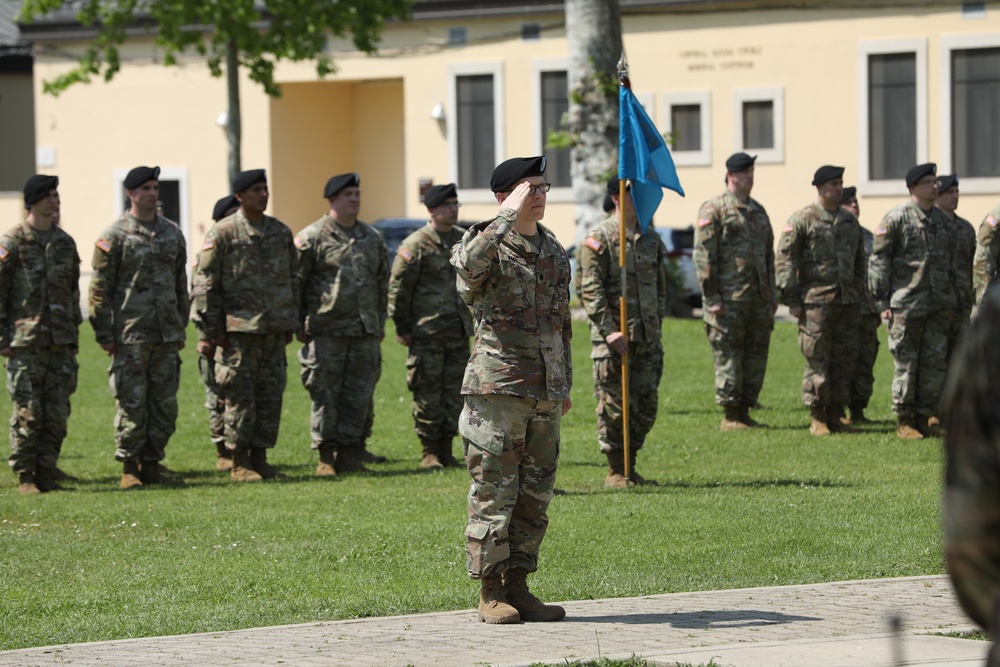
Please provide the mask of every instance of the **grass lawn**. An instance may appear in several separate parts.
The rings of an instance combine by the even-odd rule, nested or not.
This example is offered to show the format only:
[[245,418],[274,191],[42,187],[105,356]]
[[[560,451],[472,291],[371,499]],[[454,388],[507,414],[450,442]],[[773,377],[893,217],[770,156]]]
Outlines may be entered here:
[[[186,486],[119,491],[120,467],[113,459],[113,403],[107,387],[107,360],[84,324],[80,380],[60,467],[82,478],[73,492],[20,497],[15,475],[0,475],[0,650],[62,643],[222,630],[313,621],[473,608],[478,588],[465,576],[463,537],[469,474],[462,470],[418,472],[419,445],[413,433],[404,374],[404,350],[386,335],[384,373],[378,388],[373,450],[391,458],[372,474],[315,479],[316,456],[308,447],[308,396],[300,384],[292,344],[280,442],[270,459],[290,476],[282,481],[237,486],[216,471],[192,340],[185,350],[178,425],[165,463],[185,476]],[[802,367],[793,324],[776,324],[759,419],[771,429],[725,435],[717,430],[722,412],[714,403],[710,349],[698,320],[667,320],[665,327],[666,356],[658,422],[639,458],[639,472],[663,485],[616,492],[603,490],[605,466],[596,443],[587,327],[576,323],[574,409],[565,417],[558,486],[566,491],[550,505],[550,527],[531,586],[543,599],[564,600],[943,573],[939,519],[940,441],[897,442],[889,406],[891,363],[883,338],[871,416],[880,421],[860,434],[812,438],[807,433],[808,414],[798,398]],[[4,392],[0,412],[10,414]]]

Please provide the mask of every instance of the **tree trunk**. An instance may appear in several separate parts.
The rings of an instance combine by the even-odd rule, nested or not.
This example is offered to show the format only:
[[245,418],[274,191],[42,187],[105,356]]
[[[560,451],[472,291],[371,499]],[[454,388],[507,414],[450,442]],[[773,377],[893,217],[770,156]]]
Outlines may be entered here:
[[571,155],[571,172],[573,193],[576,206],[575,219],[577,244],[583,240],[590,229],[606,217],[602,207],[608,178],[617,173],[619,113],[617,64],[623,52],[619,0],[565,0],[566,28],[569,47],[568,87],[569,99],[568,130],[574,140]]
[[241,121],[239,83],[239,57],[238,48],[235,38],[230,38],[227,43],[226,60],[226,65],[228,104],[226,131],[229,148],[228,168],[229,176],[229,181],[231,185],[241,170]]

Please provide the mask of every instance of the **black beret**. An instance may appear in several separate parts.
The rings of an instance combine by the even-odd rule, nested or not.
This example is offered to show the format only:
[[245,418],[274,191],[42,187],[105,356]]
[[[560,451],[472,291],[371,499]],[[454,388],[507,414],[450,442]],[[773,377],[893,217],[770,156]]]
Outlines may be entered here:
[[232,186],[232,192],[237,193],[242,192],[254,185],[258,183],[267,183],[266,172],[264,169],[255,169],[240,172],[233,181]]
[[347,187],[360,187],[360,176],[356,173],[347,173],[334,176],[329,179],[324,189],[323,197],[328,199],[334,196]]
[[846,168],[827,165],[825,165],[816,170],[812,183],[813,186],[817,186],[832,180],[842,177]]
[[226,215],[227,211],[234,208],[237,208],[241,205],[234,195],[231,194],[218,200],[213,209],[212,218],[214,221],[218,221],[227,216]]
[[[607,183],[607,194],[616,196],[620,194],[620,181],[617,176],[613,176]],[[626,183],[626,191],[630,190],[631,186],[631,183]]]
[[427,189],[424,195],[424,205],[429,208],[434,208],[440,205],[450,198],[457,198],[457,191],[455,183],[443,185],[432,186]]
[[959,179],[957,174],[951,174],[949,175],[945,175],[937,177],[938,190],[940,194],[959,184]]
[[511,190],[517,182],[525,178],[543,175],[546,165],[546,156],[512,158],[500,163],[493,171],[490,182],[491,191],[495,193]]
[[927,175],[936,175],[936,163],[926,163],[912,167],[907,173],[905,179],[907,187],[911,187],[917,183],[922,178]]
[[58,187],[59,180],[57,176],[52,176],[37,174],[30,177],[26,183],[23,190],[25,207],[27,207],[41,200],[53,189]]
[[606,194],[603,203],[603,208],[604,212],[609,213],[613,212],[615,208],[614,202],[610,194]]
[[753,166],[758,156],[751,156],[743,152],[739,152],[734,154],[727,159],[726,164],[727,170],[732,173],[739,173],[745,171]]
[[139,187],[148,181],[153,180],[158,180],[161,168],[155,167],[139,166],[129,171],[124,180],[123,184],[126,189],[134,189]]
[[846,203],[852,199],[855,199],[857,194],[857,188],[854,186],[844,187],[841,202],[842,204]]

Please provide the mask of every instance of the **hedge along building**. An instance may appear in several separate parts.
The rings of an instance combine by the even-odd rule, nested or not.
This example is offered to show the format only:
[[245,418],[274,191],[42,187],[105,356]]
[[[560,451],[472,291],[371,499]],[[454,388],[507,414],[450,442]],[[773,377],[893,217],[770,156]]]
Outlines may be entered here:
[[[883,214],[907,196],[902,174],[916,162],[936,161],[941,173],[959,171],[963,196],[959,213],[977,224],[1000,197],[1000,12],[997,3],[858,1],[797,2],[688,0],[621,0],[623,33],[633,88],[663,133],[674,133],[674,155],[687,198],[667,194],[655,220],[659,226],[691,226],[702,201],[722,191],[725,158],[739,149],[758,155],[755,196],[767,207],[778,234],[789,214],[815,199],[812,172],[824,163],[846,166],[846,183],[859,185],[863,224],[873,229]],[[346,41],[328,43],[339,71],[320,81],[311,63],[278,65],[276,76],[284,95],[274,100],[245,78],[242,82],[243,168],[267,167],[272,193],[270,212],[297,230],[318,218],[327,206],[320,193],[329,175],[356,170],[362,177],[362,220],[391,216],[426,217],[420,198],[421,184],[458,182],[465,220],[489,218],[497,208],[487,186],[493,165],[510,156],[549,153],[547,222],[567,245],[573,242],[573,211],[567,151],[545,149],[545,138],[567,108],[567,45],[562,2],[518,1],[415,1],[412,21],[387,24],[378,57],[353,52]],[[219,123],[226,108],[225,80],[211,78],[204,62],[193,55],[173,67],[162,67],[152,37],[139,33],[122,48],[122,70],[113,81],[74,86],[57,98],[42,94],[42,82],[68,70],[92,34],[65,15],[21,26],[24,38],[34,42],[37,170],[60,175],[64,223],[84,250],[123,207],[121,179],[136,164],[160,164],[168,208],[197,249],[214,201],[228,192],[226,138]]]

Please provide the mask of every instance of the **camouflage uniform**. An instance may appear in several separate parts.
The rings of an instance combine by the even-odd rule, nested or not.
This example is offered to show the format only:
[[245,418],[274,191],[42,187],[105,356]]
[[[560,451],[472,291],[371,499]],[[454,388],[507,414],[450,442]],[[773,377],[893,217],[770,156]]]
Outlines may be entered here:
[[869,287],[880,311],[891,309],[893,318],[889,326],[889,348],[895,359],[895,370],[892,386],[893,410],[902,420],[917,416],[928,418],[936,412],[945,376],[948,332],[955,301],[955,238],[953,227],[940,210],[934,207],[927,215],[912,201],[890,210],[876,230],[873,251],[869,264]]
[[[703,294],[705,330],[713,350],[715,365],[716,403],[725,406],[752,406],[757,402],[766,371],[776,294],[772,227],[766,212],[760,204],[751,198],[745,203],[727,190],[722,195],[704,203],[700,209],[695,241],[694,258]],[[708,307],[724,304],[724,314],[711,314]]]
[[987,214],[979,228],[973,266],[973,281],[977,303],[982,300],[985,290],[997,273],[998,259],[1000,259],[1000,234],[997,234],[997,227],[1000,223],[1000,203]]
[[70,413],[70,397],[76,389],[78,368],[75,353],[78,348],[78,328],[81,321],[79,283],[80,261],[74,241],[65,231],[54,225],[48,233],[38,233],[25,221],[0,236],[0,349],[11,349],[6,361],[8,390],[13,404],[10,434],[11,455],[8,462],[15,473],[35,473],[38,468],[54,470],[67,430],[67,423]]
[[567,255],[552,233],[539,223],[539,248],[512,229],[517,212],[503,208],[493,220],[474,225],[453,252],[452,261],[457,270],[459,291],[472,309],[477,332],[461,390],[466,402],[458,421],[472,481],[469,494],[469,519],[466,531],[468,573],[475,579],[517,567],[536,572],[539,548],[548,523],[547,508],[552,496],[559,453],[561,408],[572,384],[570,345],[572,329],[569,307],[570,268]]
[[776,277],[779,301],[791,308],[800,308],[804,311],[799,323],[799,348],[806,360],[802,389],[803,404],[812,407],[844,406],[849,403],[851,383],[858,352],[858,336],[860,324],[860,309],[867,277],[867,268],[862,232],[856,216],[839,206],[835,212],[828,212],[817,202],[794,213],[784,228],[776,257]]
[[[881,314],[869,290],[866,277],[862,285],[863,297],[861,304],[860,330],[857,360],[851,382],[851,392],[852,420],[856,409],[862,411],[866,408],[873,393],[874,381],[874,368],[880,345],[878,331],[882,321]],[[861,227],[867,265],[873,249],[874,235],[868,228]]]
[[[204,406],[208,411],[209,415],[210,439],[220,453],[225,447],[225,402],[215,377],[216,370],[213,356],[204,356],[198,353],[198,364],[199,374],[205,389],[206,399]],[[192,299],[190,311],[190,319],[200,331],[199,316],[197,311],[196,302]],[[198,270],[197,257],[192,268],[191,282],[192,294],[194,289],[194,280]]]
[[269,449],[276,444],[280,421],[283,392],[287,381],[285,346],[298,325],[297,309],[298,293],[295,251],[290,230],[276,218],[264,215],[261,223],[254,225],[240,210],[218,222],[209,230],[198,257],[198,266],[193,281],[192,297],[195,322],[202,340],[227,338],[228,346],[215,348],[215,379],[223,394],[226,447],[235,452],[248,452],[253,448]]
[[359,221],[349,228],[340,226],[327,214],[301,231],[294,239],[298,252],[298,279],[301,286],[300,317],[308,341],[298,355],[303,383],[312,398],[311,431],[313,450],[329,447],[361,450],[366,417],[371,411],[371,401],[381,370],[380,340],[386,319],[388,274],[387,250],[381,236],[367,224]]
[[[639,451],[655,422],[659,403],[658,390],[663,368],[662,320],[665,316],[667,287],[666,250],[657,232],[651,226],[644,235],[638,230],[628,234],[626,241],[628,370],[630,402],[629,411],[629,435],[630,451]],[[622,294],[619,262],[620,224],[616,217],[611,217],[594,228],[579,249],[578,262],[580,269],[580,298],[590,320],[595,393],[597,397],[598,442],[603,453],[623,447],[622,357],[606,343],[607,336],[621,330],[620,300]]]
[[111,391],[116,400],[116,459],[120,461],[162,461],[168,440],[174,431],[178,411],[176,394],[179,386],[180,358],[178,352],[185,339],[189,308],[186,265],[187,255],[184,237],[176,224],[160,215],[153,222],[143,222],[125,212],[116,222],[103,231],[95,245],[89,301],[91,321],[98,344],[116,344],[109,371]]
[[[996,333],[1000,325],[1000,288],[993,284],[986,292],[981,302],[979,313],[954,357],[942,403],[944,423],[947,427],[944,444],[946,456],[943,511],[946,563],[960,604],[972,619],[996,639],[1000,630],[1000,509],[1000,497],[996,491],[1000,486],[1000,425],[996,408],[1000,400],[995,380],[1000,372],[1000,348],[996,344]],[[994,644],[990,649],[986,665],[1000,667],[1000,656]]]
[[970,222],[956,215],[951,221],[955,235],[956,268],[954,289],[956,298],[948,335],[948,360],[968,327],[975,296],[972,273],[974,257],[977,245],[976,231]]
[[469,338],[473,333],[471,313],[456,291],[455,270],[449,262],[452,247],[461,239],[462,230],[454,228],[447,234],[440,233],[429,223],[403,240],[393,262],[389,287],[388,313],[395,323],[397,335],[412,337],[406,364],[408,389],[414,394],[412,411],[417,437],[427,441],[447,441],[449,454],[451,440],[457,433],[459,414],[462,408],[461,385],[469,354]]

